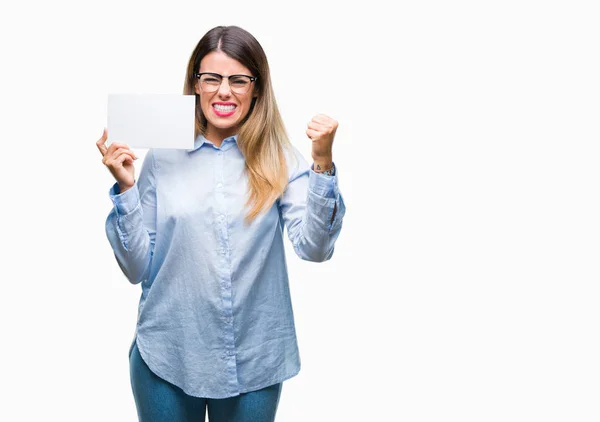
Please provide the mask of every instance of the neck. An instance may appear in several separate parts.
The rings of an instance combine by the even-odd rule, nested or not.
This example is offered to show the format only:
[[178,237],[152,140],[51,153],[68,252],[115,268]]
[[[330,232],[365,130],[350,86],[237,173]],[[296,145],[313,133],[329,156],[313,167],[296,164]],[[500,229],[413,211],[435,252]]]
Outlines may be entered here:
[[211,130],[207,130],[204,136],[207,140],[211,141],[219,149],[224,139],[233,136],[237,133],[236,128],[230,128],[224,129],[212,128]]

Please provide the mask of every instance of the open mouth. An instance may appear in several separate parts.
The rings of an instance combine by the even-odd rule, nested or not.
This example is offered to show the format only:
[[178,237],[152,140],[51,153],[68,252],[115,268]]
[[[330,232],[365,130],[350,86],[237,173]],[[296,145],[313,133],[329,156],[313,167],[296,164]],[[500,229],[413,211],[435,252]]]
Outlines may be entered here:
[[212,105],[214,111],[218,116],[225,117],[234,114],[237,107],[235,104],[216,104],[216,103]]

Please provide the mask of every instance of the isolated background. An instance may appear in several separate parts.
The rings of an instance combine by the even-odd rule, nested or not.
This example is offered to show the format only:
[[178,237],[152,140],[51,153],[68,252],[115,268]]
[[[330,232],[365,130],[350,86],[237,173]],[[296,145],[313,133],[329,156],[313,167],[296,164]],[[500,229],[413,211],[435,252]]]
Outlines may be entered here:
[[106,123],[106,102],[108,93],[181,93],[187,60],[200,37],[213,26],[234,23],[252,32],[263,46],[270,61],[276,95],[293,143],[310,159],[310,144],[303,131],[314,113],[327,113],[341,122],[333,150],[348,211],[333,259],[325,264],[304,263],[288,249],[290,279],[302,365],[302,373],[284,384],[277,421],[599,421],[600,370],[599,307],[600,205],[599,195],[600,27],[596,1],[420,1],[396,3],[393,10],[382,1],[351,3],[307,0],[294,3],[253,1],[197,2],[93,1],[34,1],[0,6],[2,153],[2,254],[0,303],[2,402],[0,420],[131,421],[137,419],[129,382],[127,351],[133,336],[140,286],[130,286],[120,271],[104,234],[104,222],[111,206],[107,191],[113,182],[94,144]]

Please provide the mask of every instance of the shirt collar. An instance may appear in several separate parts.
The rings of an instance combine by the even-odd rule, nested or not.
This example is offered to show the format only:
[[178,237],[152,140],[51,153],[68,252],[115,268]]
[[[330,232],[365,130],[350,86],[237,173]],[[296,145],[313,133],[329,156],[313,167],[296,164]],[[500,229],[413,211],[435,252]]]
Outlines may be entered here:
[[188,152],[192,152],[197,150],[205,144],[205,143],[212,146],[216,149],[226,150],[230,148],[230,143],[237,143],[237,139],[238,135],[236,134],[223,140],[220,148],[217,148],[212,142],[208,140],[202,135],[198,135],[194,142],[194,147],[191,149],[187,149]]

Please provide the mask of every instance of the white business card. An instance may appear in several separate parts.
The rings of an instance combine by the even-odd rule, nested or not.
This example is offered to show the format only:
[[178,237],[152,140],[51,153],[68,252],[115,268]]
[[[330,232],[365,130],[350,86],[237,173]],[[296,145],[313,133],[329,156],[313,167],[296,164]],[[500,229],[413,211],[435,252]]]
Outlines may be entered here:
[[194,95],[166,94],[110,94],[108,98],[107,119],[108,143],[116,142],[124,143],[133,148],[159,148],[194,149],[195,99]]

